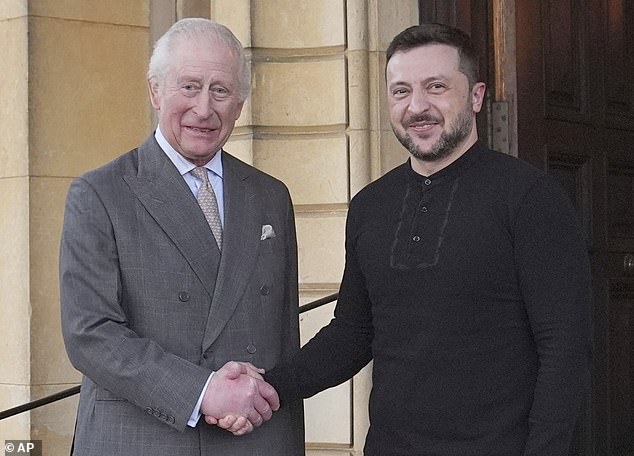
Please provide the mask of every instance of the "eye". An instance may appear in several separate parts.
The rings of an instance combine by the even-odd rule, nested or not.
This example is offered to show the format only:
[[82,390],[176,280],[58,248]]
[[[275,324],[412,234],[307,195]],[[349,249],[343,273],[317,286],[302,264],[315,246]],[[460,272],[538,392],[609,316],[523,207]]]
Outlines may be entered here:
[[226,98],[230,96],[231,94],[230,90],[225,87],[221,86],[213,86],[209,88],[211,92],[215,98],[220,99]]
[[183,83],[180,88],[183,93],[187,96],[191,96],[195,95],[198,91],[199,90],[199,86],[197,84],[193,83]]
[[409,93],[408,89],[404,87],[397,87],[393,89],[392,89],[391,93],[392,97],[397,98],[401,98],[405,96]]
[[433,94],[438,94],[443,92],[447,90],[447,86],[444,84],[440,82],[434,82],[430,84],[429,84],[427,88],[428,91]]

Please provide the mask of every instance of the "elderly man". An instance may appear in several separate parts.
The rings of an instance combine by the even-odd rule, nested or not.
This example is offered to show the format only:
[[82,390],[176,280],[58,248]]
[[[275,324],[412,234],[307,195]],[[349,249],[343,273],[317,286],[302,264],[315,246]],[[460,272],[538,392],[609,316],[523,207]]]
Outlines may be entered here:
[[[293,211],[288,191],[282,183],[229,155],[223,148],[234,127],[250,89],[250,73],[240,42],[222,25],[203,19],[185,19],[176,24],[156,43],[147,74],[151,101],[158,114],[158,128],[141,146],[74,181],[68,193],[61,245],[60,276],[63,333],[69,359],[83,375],[73,454],[81,456],[128,455],[303,455],[303,421],[300,401],[272,415],[280,404],[277,395],[251,363],[268,369],[290,357],[298,348],[297,260]],[[269,425],[241,438],[199,419],[204,415],[210,423],[228,414],[245,416],[228,430],[241,435],[270,419]],[[246,364],[226,362],[235,359]]]
[[[387,50],[387,96],[392,129],[412,158],[359,192],[350,203],[346,232],[346,264],[334,319],[294,357],[293,361],[269,371],[264,377],[277,389],[283,405],[298,397],[307,397],[347,379],[373,359],[373,388],[370,400],[370,426],[364,450],[365,456],[469,456],[566,456],[576,419],[589,385],[591,279],[588,259],[574,210],[560,187],[548,176],[519,160],[490,150],[477,140],[476,117],[484,101],[485,85],[479,80],[477,60],[467,35],[446,25],[427,24],[408,28],[395,37]],[[232,423],[233,416],[219,423]]]

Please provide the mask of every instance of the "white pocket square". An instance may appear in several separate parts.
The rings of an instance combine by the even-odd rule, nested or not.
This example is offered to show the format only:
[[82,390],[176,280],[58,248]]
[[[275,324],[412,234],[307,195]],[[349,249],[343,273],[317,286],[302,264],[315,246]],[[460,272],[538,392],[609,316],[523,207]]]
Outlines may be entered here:
[[267,224],[268,225],[263,225],[262,228],[261,240],[265,240],[267,239],[274,238],[276,235],[274,230],[272,226]]

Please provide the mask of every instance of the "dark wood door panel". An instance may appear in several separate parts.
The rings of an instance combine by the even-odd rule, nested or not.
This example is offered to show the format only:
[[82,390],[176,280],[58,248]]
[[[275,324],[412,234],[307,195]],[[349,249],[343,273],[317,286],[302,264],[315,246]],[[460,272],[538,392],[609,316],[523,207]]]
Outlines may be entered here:
[[634,337],[632,309],[634,301],[634,145],[631,120],[632,94],[632,10],[634,2],[630,0],[517,0],[516,4],[517,36],[518,130],[518,153],[520,157],[547,171],[561,182],[577,208],[589,244],[595,289],[593,389],[589,409],[583,413],[570,455],[634,455],[634,375],[632,350]]
[[608,454],[625,456],[634,454],[634,384],[632,380],[634,373],[634,280],[624,281],[614,281],[611,285],[611,289],[608,312],[608,319],[609,323],[607,336],[608,364],[608,432],[607,438],[608,444]]
[[[561,183],[578,211],[591,259],[595,300],[593,312],[594,357],[592,394],[580,416],[570,454],[580,456],[634,456],[634,55],[634,0],[514,0],[516,55],[503,56],[516,62],[517,144],[519,157],[548,172]],[[492,15],[502,0],[419,0],[420,20],[446,23],[460,27],[474,37],[480,54],[489,93],[495,93],[493,51]],[[477,123],[484,126],[483,117],[481,113]],[[479,136],[486,137],[485,128]]]
[[634,131],[634,72],[634,26],[634,2],[630,0],[605,0],[605,50],[604,97],[607,125],[611,125],[628,130]]
[[585,21],[586,17],[580,9],[575,7],[575,2],[556,0],[544,1],[541,9],[542,27],[542,43],[545,114],[547,118],[590,123],[587,100],[588,74],[586,70],[587,50],[585,45],[587,29]]

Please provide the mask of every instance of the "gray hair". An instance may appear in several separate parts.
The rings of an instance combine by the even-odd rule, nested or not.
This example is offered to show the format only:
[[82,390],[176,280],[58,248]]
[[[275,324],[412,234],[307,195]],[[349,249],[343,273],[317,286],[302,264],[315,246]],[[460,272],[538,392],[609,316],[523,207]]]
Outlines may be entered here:
[[235,54],[239,61],[238,80],[240,101],[244,101],[249,94],[251,87],[251,76],[248,62],[241,43],[227,27],[211,20],[202,18],[185,18],[172,25],[169,30],[156,41],[150,61],[147,76],[154,85],[162,82],[171,61],[172,53],[177,45],[187,40],[207,40],[210,45],[219,44],[224,45]]

